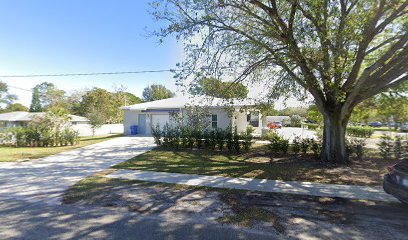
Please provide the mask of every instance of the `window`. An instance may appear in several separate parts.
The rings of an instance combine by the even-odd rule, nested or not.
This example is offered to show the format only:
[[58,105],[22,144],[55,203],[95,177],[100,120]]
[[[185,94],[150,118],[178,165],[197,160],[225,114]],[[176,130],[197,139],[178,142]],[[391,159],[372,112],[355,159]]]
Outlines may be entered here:
[[251,113],[249,117],[248,116],[249,120],[249,125],[253,126],[254,127],[259,127],[259,113],[255,112],[256,113]]
[[6,123],[5,121],[0,121],[0,128],[5,128],[7,124]]
[[218,127],[217,124],[217,120],[218,118],[216,114],[214,114],[212,115],[211,124],[212,128],[217,128]]

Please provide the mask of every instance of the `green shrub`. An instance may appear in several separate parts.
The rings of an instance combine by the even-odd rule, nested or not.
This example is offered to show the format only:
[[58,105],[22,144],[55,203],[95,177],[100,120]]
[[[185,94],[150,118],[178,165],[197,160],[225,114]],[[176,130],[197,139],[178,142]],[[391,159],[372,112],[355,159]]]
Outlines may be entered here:
[[157,123],[155,127],[152,127],[152,135],[154,139],[155,145],[156,143],[159,147],[162,143],[162,140],[161,142],[162,136],[162,131],[159,124]]
[[310,148],[311,140],[307,138],[303,139],[302,139],[300,143],[301,151],[304,156],[307,152],[308,152]]
[[196,142],[196,147],[199,149],[201,149],[203,144],[203,135],[201,131],[202,130],[197,130],[196,128],[193,132],[194,138]]
[[236,153],[240,153],[240,136],[237,131],[237,127],[235,127],[233,135],[233,147]]
[[281,136],[276,133],[277,132],[271,131],[266,136],[267,140],[271,142],[270,143],[268,146],[268,147],[271,151],[272,155],[277,154],[286,154],[288,150],[289,146],[289,140],[285,139]]
[[293,141],[292,150],[295,155],[298,155],[301,149],[301,140],[299,136],[296,136]]
[[224,146],[225,142],[225,133],[223,129],[217,128],[216,131],[216,139],[217,145],[220,151],[223,151]]
[[292,115],[290,118],[290,126],[293,127],[300,127],[302,122],[302,117],[298,115]]
[[401,159],[403,154],[403,148],[402,141],[403,141],[402,137],[398,135],[398,136],[395,137],[394,144],[394,155],[397,160]]
[[309,130],[315,130],[319,128],[319,124],[317,124],[307,123],[309,124],[305,124]]
[[320,158],[322,147],[322,143],[319,141],[315,141],[314,139],[310,139],[310,146],[311,144],[310,148],[313,153],[313,154],[317,159]]
[[226,131],[225,137],[226,139],[226,145],[229,152],[232,153],[233,149],[233,135],[231,127],[230,129],[229,127]]
[[374,132],[374,130],[370,127],[369,127],[351,126],[349,127],[347,127],[346,134],[349,136],[353,137],[366,138],[370,138]]
[[347,147],[349,156],[354,155],[352,154],[356,155],[356,156],[358,160],[362,160],[365,154],[365,151],[366,139],[351,139],[348,144],[349,146]]
[[380,141],[377,145],[379,148],[380,154],[383,159],[390,159],[390,156],[392,156],[393,144],[393,142],[390,136],[383,134]]
[[204,145],[206,148],[210,148],[210,133],[208,129],[205,129],[203,132]]
[[216,147],[217,143],[216,134],[214,129],[213,129],[209,131],[209,146],[210,150],[214,151]]
[[248,153],[249,152],[252,145],[253,135],[252,135],[255,129],[251,126],[248,126],[246,130],[242,135],[241,133],[241,137],[243,141],[243,146],[244,150]]
[[168,136],[169,126],[167,123],[163,126],[162,139],[162,144],[164,147],[168,147],[170,141]]
[[188,145],[188,139],[189,129],[186,127],[181,127],[180,134],[181,140],[181,144],[182,148],[186,148]]

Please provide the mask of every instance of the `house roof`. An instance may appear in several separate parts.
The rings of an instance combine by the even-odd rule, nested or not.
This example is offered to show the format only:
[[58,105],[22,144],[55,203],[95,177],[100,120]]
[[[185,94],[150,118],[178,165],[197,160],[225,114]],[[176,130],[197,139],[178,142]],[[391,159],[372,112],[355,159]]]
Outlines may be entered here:
[[[11,122],[18,121],[30,121],[35,116],[40,116],[45,114],[45,112],[27,112],[18,111],[14,112],[4,113],[0,114],[0,121],[7,121]],[[70,115],[68,116],[72,119],[69,121],[74,122],[87,122],[88,120],[87,118],[80,116],[74,115]]]
[[227,99],[229,100],[224,99],[204,96],[184,97],[178,97],[170,98],[154,101],[142,103],[122,107],[119,109],[126,110],[149,110],[172,109],[177,109],[184,108],[187,106],[206,106],[216,108],[220,108],[228,106],[229,107],[237,107],[254,106],[255,102],[250,99],[241,100],[237,99]]

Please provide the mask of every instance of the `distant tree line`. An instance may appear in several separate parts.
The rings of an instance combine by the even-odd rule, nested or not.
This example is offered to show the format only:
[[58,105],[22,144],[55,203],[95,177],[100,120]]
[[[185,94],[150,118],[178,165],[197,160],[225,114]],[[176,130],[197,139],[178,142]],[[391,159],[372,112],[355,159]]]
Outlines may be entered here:
[[32,95],[32,99],[29,108],[19,103],[15,103],[17,96],[9,93],[9,86],[0,80],[0,113],[19,111],[42,112],[58,112],[63,115],[72,114],[87,117],[96,127],[106,123],[119,123],[123,121],[123,111],[119,109],[122,106],[135,104],[143,102],[158,100],[171,97],[176,95],[164,86],[159,84],[154,84],[146,87],[143,92],[143,99],[142,99],[127,91],[124,86],[114,87],[114,91],[109,91],[101,88],[95,87],[91,89],[83,90],[78,90],[70,93],[58,88],[54,83],[48,82],[44,82],[37,85],[33,88]]

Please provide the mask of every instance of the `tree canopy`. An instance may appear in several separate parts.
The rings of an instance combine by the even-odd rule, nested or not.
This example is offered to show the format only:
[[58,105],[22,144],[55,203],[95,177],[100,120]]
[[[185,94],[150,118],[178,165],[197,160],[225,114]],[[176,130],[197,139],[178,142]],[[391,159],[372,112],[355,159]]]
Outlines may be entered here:
[[249,91],[248,91],[247,87],[242,84],[243,83],[224,82],[218,79],[214,78],[202,78],[196,84],[192,86],[190,92],[194,95],[205,95],[220,98],[229,99],[233,98],[242,99],[246,98]]
[[29,110],[31,112],[42,112],[43,110],[42,106],[41,105],[40,97],[39,92],[37,88],[34,88],[33,90],[31,104]]
[[7,104],[6,108],[4,108],[1,112],[7,112],[22,111],[26,111],[24,112],[28,111],[28,108],[25,106],[19,103],[13,103],[8,105]]
[[341,163],[347,162],[345,142],[345,128],[354,107],[361,102],[389,88],[400,84],[408,79],[408,54],[407,11],[408,1],[386,0],[342,0],[336,1],[322,0],[294,1],[278,0],[221,1],[203,0],[163,0],[152,3],[155,8],[153,13],[156,18],[167,22],[168,26],[155,33],[161,39],[172,34],[185,42],[186,59],[181,65],[182,69],[177,75],[181,81],[192,76],[198,79],[202,76],[213,76],[217,78],[227,74],[233,76],[236,82],[246,81],[250,82],[268,80],[271,96],[283,94],[302,95],[305,89],[313,96],[317,107],[324,117],[323,149],[322,154],[323,160]]
[[101,88],[93,88],[85,93],[82,97],[78,108],[78,114],[82,116],[88,116],[91,112],[93,117],[95,117],[97,123],[104,119],[106,123],[118,123],[123,121],[123,111],[118,108],[127,105],[135,104],[141,102],[140,98],[137,97],[130,93],[126,92],[123,90],[113,93]]
[[8,105],[13,103],[16,99],[17,101],[17,96],[9,93],[9,89],[8,85],[4,82],[0,81],[0,105],[4,105],[4,104]]
[[152,84],[144,89],[142,95],[143,101],[147,102],[152,101],[164,99],[173,97],[176,95],[168,89],[163,85],[159,84]]

